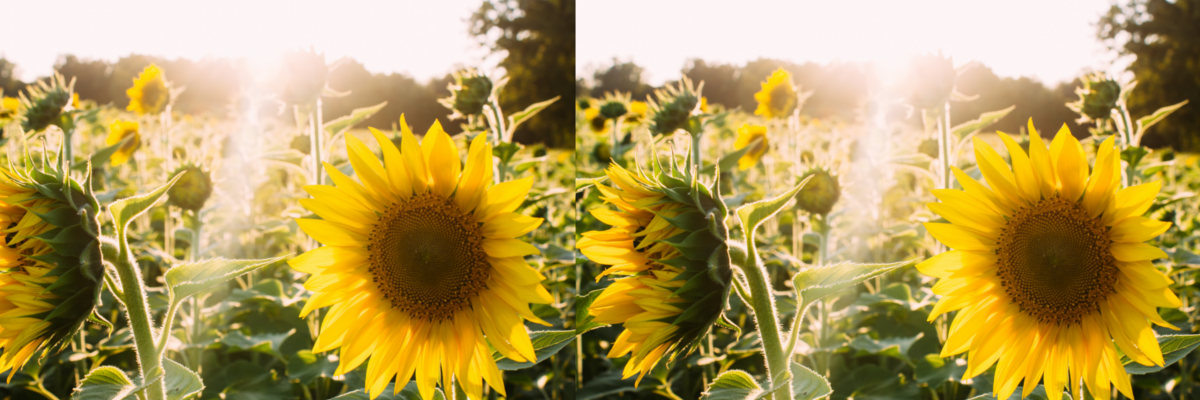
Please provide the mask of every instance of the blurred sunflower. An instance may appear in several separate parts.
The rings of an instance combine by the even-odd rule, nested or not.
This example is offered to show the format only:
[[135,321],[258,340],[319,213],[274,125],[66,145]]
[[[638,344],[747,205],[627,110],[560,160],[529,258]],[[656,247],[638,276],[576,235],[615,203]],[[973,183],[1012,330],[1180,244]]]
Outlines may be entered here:
[[598,108],[593,107],[585,110],[585,118],[588,122],[588,125],[594,134],[602,135],[608,133],[609,125],[609,120],[603,116]]
[[942,296],[929,318],[958,310],[941,355],[945,357],[969,351],[966,377],[974,377],[996,364],[994,391],[998,398],[1007,398],[1024,379],[1023,398],[1043,379],[1050,399],[1059,399],[1065,385],[1078,395],[1080,380],[1096,398],[1109,399],[1110,381],[1124,395],[1133,398],[1129,379],[1116,349],[1143,365],[1163,365],[1164,360],[1150,323],[1176,329],[1160,317],[1155,307],[1180,307],[1180,301],[1169,288],[1171,281],[1150,262],[1167,255],[1157,247],[1144,243],[1167,230],[1171,224],[1140,216],[1150,207],[1162,184],[1157,181],[1120,190],[1120,155],[1111,136],[1099,146],[1091,176],[1083,148],[1064,126],[1047,148],[1030,121],[1030,150],[1028,155],[1013,138],[1000,134],[1012,159],[1012,167],[989,145],[975,138],[975,152],[986,186],[956,168],[954,172],[965,190],[940,189],[933,192],[942,202],[928,205],[951,223],[925,223],[932,236],[953,249],[917,265],[922,273],[941,278],[932,291]]
[[647,103],[640,101],[631,101],[629,104],[629,113],[626,119],[627,122],[636,123],[645,119],[649,109]]
[[710,273],[707,262],[714,251],[725,248],[718,242],[699,246],[698,254],[687,254],[674,246],[678,241],[695,233],[707,238],[709,226],[701,211],[694,205],[672,200],[663,190],[662,185],[646,177],[636,175],[613,163],[606,172],[614,186],[596,185],[604,201],[616,206],[617,210],[600,208],[591,210],[592,216],[613,227],[607,230],[584,232],[576,247],[593,262],[609,266],[597,279],[612,274],[633,276],[618,279],[606,288],[588,309],[596,322],[607,324],[623,323],[625,328],[609,351],[609,359],[632,354],[623,371],[623,379],[638,375],[635,385],[669,352],[673,355],[686,348],[689,352],[720,315],[728,289],[728,281],[718,282],[711,277],[727,275],[723,273]]
[[169,89],[161,70],[154,64],[150,64],[133,81],[133,86],[125,91],[131,100],[126,110],[135,112],[140,115],[151,114],[157,114],[163,111],[167,104],[170,96]]
[[20,106],[20,102],[18,98],[10,97],[3,97],[0,101],[0,115],[11,115],[16,113]]
[[770,75],[766,81],[761,83],[761,90],[753,95],[758,103],[755,115],[760,115],[770,118],[785,118],[789,116],[797,105],[797,92],[790,73],[780,67]]
[[[54,171],[41,171],[40,182],[0,167],[0,223],[7,227],[0,251],[0,265],[4,270],[0,277],[0,327],[0,372],[18,370],[39,352],[47,353],[59,350],[77,333],[98,303],[103,270],[99,255],[98,228],[94,211],[99,207],[93,196],[85,195],[76,182],[68,179],[65,185],[61,174]],[[79,209],[63,200],[67,196],[75,197]],[[54,239],[52,244],[43,240],[48,237]],[[10,382],[15,373],[9,373]]]
[[110,159],[111,163],[115,166],[124,164],[130,159],[135,151],[140,148],[141,142],[139,132],[139,124],[135,122],[116,120],[109,126],[109,134],[106,140],[108,147],[116,144],[127,138],[131,138],[114,152]]
[[392,378],[407,383],[414,375],[423,398],[431,398],[438,380],[447,389],[454,377],[472,400],[481,398],[484,378],[495,391],[504,394],[504,385],[490,348],[515,361],[536,361],[536,354],[522,319],[548,325],[529,310],[529,303],[549,303],[553,300],[540,282],[545,278],[525,262],[523,257],[539,253],[536,247],[517,238],[539,227],[542,220],[513,212],[524,200],[533,182],[532,177],[493,185],[492,150],[485,135],[478,135],[471,143],[464,169],[454,142],[436,121],[420,143],[401,119],[402,137],[400,149],[378,130],[370,129],[383,152],[383,164],[363,142],[351,135],[346,136],[349,159],[362,183],[352,180],[330,164],[324,166],[337,187],[318,185],[304,187],[314,197],[300,202],[322,219],[296,219],[303,231],[325,245],[290,260],[292,268],[313,275],[304,286],[314,292],[301,315],[330,305],[313,351],[322,352],[340,348],[339,376],[369,360],[365,385],[372,399],[378,396]]
[[766,126],[743,124],[738,130],[738,136],[734,145],[737,151],[753,144],[753,147],[742,156],[738,161],[739,169],[744,170],[751,168],[762,158],[768,148],[769,143],[766,135],[767,131]]

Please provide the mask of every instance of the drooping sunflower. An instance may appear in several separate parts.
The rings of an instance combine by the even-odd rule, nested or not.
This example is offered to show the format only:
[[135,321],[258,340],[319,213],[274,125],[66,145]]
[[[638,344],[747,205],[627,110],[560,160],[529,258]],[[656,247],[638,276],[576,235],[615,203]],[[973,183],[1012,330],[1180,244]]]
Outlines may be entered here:
[[[100,207],[90,192],[86,192],[73,180],[64,177],[61,171],[41,170],[32,175],[0,168],[0,222],[4,227],[3,245],[0,251],[0,312],[0,372],[20,369],[32,358],[60,350],[81,328],[98,303],[103,274],[98,237],[100,228],[94,213]],[[74,205],[65,199],[69,196],[74,198]]]
[[126,142],[113,153],[110,159],[113,166],[121,165],[128,161],[136,150],[140,148],[141,142],[139,131],[139,124],[136,122],[116,120],[109,126],[109,134],[105,142],[109,146],[115,145],[125,139],[130,138]]
[[761,83],[761,90],[754,95],[758,105],[755,111],[755,115],[760,115],[770,118],[787,118],[795,108],[798,102],[797,91],[794,85],[791,74],[780,67],[770,75],[766,81]]
[[1091,174],[1083,148],[1064,126],[1047,148],[1030,121],[1030,149],[1027,154],[1013,138],[1000,134],[1012,160],[1012,167],[991,147],[976,138],[975,155],[987,186],[955,168],[954,173],[965,190],[943,189],[933,191],[942,202],[928,205],[950,223],[925,223],[929,233],[952,249],[917,265],[922,273],[941,278],[932,291],[942,296],[929,318],[958,310],[942,352],[943,358],[968,351],[967,377],[973,377],[997,365],[993,394],[1006,399],[1023,379],[1025,397],[1043,380],[1050,398],[1059,399],[1065,386],[1077,394],[1081,380],[1095,397],[1108,399],[1111,384],[1132,399],[1130,380],[1115,349],[1144,365],[1163,365],[1164,359],[1150,324],[1176,329],[1159,316],[1156,307],[1180,307],[1180,301],[1169,288],[1171,282],[1150,260],[1167,257],[1164,252],[1146,242],[1167,230],[1171,224],[1143,217],[1162,185],[1157,181],[1120,189],[1120,157],[1111,137],[1100,144]]
[[537,361],[523,319],[546,325],[529,310],[529,303],[548,303],[553,300],[540,282],[545,278],[523,260],[539,250],[518,238],[539,226],[543,220],[515,213],[533,184],[532,177],[493,185],[492,150],[484,134],[477,136],[470,146],[465,167],[461,164],[457,147],[436,121],[419,143],[403,120],[400,149],[378,130],[370,130],[384,153],[382,163],[364,143],[350,134],[346,137],[349,159],[360,181],[355,181],[327,163],[325,167],[336,186],[316,185],[304,187],[314,197],[300,202],[322,219],[296,219],[301,229],[325,245],[292,259],[289,264],[298,271],[314,274],[304,285],[313,292],[301,315],[330,305],[313,351],[322,352],[340,348],[339,376],[368,361],[366,388],[374,399],[393,377],[405,383],[415,375],[422,396],[430,399],[438,380],[445,389],[454,377],[472,400],[481,398],[484,379],[496,392],[505,392],[490,346],[515,361]]
[[762,157],[766,153],[769,144],[767,136],[767,130],[765,126],[757,125],[743,124],[738,130],[738,136],[735,143],[735,149],[739,150],[751,145],[753,142],[753,147],[740,157],[738,161],[739,170],[746,170],[754,166]]
[[170,95],[169,88],[161,70],[156,64],[149,64],[133,81],[133,86],[125,91],[131,100],[126,110],[135,112],[140,115],[151,114],[157,114],[163,111],[168,103]]
[[606,172],[614,186],[596,185],[606,203],[616,206],[616,210],[601,208],[590,210],[593,216],[612,227],[608,230],[584,232],[576,246],[593,262],[609,266],[597,279],[611,274],[628,276],[614,280],[589,307],[589,314],[602,324],[624,324],[625,328],[609,351],[609,359],[632,354],[624,368],[623,379],[638,375],[635,385],[666,355],[690,352],[720,316],[729,292],[730,271],[727,266],[711,272],[709,262],[715,252],[727,252],[727,247],[715,238],[725,233],[713,233],[705,215],[722,220],[724,211],[716,209],[711,192],[702,189],[695,197],[685,194],[688,187],[683,180],[665,179],[677,183],[669,195],[666,187],[652,178],[633,173],[613,163]]

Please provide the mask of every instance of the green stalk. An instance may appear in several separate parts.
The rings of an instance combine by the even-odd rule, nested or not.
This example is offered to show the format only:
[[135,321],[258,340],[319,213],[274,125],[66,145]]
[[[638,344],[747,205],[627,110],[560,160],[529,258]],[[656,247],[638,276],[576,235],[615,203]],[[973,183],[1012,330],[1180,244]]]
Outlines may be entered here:
[[942,178],[941,187],[948,189],[953,188],[953,177],[951,169],[953,165],[950,159],[952,151],[950,117],[950,103],[946,102],[944,106],[944,114],[938,118],[938,137],[939,157],[941,161],[942,172],[941,177]]
[[[191,326],[192,330],[190,337],[193,344],[198,342],[203,330],[202,329],[201,304],[197,294],[190,299],[192,314]],[[202,222],[198,211],[193,213],[194,218],[193,222],[192,241],[190,252],[191,261],[195,262],[200,259]],[[196,346],[192,350],[192,355],[188,357],[189,363],[189,368],[199,373],[203,348]]]
[[[122,231],[119,241],[119,255],[114,263],[123,287],[123,292],[127,295],[125,299],[126,309],[135,343],[135,348],[139,363],[139,375],[145,380],[149,373],[163,373],[162,366],[162,357],[155,342],[155,337],[152,326],[153,323],[146,296],[146,291],[140,271],[133,259]],[[165,400],[165,388],[161,378],[145,389],[145,395],[148,400]]]
[[619,117],[614,120],[611,132],[611,137],[612,143],[611,150],[612,158],[617,161],[622,158],[620,132],[623,117]]
[[[772,379],[776,376],[789,369],[790,354],[785,353],[781,340],[778,322],[776,317],[777,311],[772,291],[766,279],[766,272],[760,262],[753,240],[747,240],[745,260],[732,260],[743,272],[747,279],[751,295],[751,306],[763,346],[764,353],[767,363],[768,379]],[[791,385],[786,385],[771,396],[767,397],[768,400],[781,399],[792,399]],[[736,264],[737,261],[742,261],[742,264]]]
[[693,168],[696,172],[698,174],[703,167],[702,160],[702,137],[701,133],[689,133],[692,139],[692,144],[691,148],[692,152]]

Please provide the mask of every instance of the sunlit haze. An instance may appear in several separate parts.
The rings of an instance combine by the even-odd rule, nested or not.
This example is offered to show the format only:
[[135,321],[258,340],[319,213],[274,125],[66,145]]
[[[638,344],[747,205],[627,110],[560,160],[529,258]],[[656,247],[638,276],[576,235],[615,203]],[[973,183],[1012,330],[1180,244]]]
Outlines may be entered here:
[[1086,69],[1120,71],[1111,65],[1114,57],[1096,40],[1094,24],[1111,5],[1108,0],[1077,0],[1055,1],[1018,0],[999,2],[932,0],[906,2],[886,1],[676,1],[608,0],[581,2],[577,41],[577,75],[590,77],[592,71],[610,66],[613,58],[634,62],[646,69],[645,81],[655,84],[678,78],[686,60],[693,58],[740,65],[760,57],[781,59],[796,62],[873,61],[885,71],[901,66],[912,54],[941,51],[960,65],[975,59],[1002,76],[1030,76],[1049,84],[1070,80]]
[[226,0],[176,2],[159,2],[140,0],[104,1],[52,1],[0,0],[0,8],[7,14],[4,39],[0,44],[0,55],[17,64],[21,78],[26,81],[49,75],[59,55],[68,54],[113,62],[132,53],[163,57],[199,59],[205,56],[262,59],[289,49],[313,48],[325,54],[329,62],[347,55],[364,64],[367,70],[378,73],[405,72],[420,80],[442,76],[459,66],[485,66],[496,64],[468,33],[467,20],[480,5],[477,0],[431,1],[376,1],[350,0],[334,2],[267,0],[244,1]]

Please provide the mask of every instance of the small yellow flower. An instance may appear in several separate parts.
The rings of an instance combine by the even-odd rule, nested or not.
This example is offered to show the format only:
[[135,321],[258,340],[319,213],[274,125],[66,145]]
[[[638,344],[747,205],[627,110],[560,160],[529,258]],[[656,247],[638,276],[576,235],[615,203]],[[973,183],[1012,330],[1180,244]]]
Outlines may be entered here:
[[700,106],[700,111],[706,113],[710,112],[709,111],[708,103],[706,97],[701,97]]
[[2,101],[0,101],[0,109],[7,111],[14,111],[18,109],[20,105],[19,99],[11,97],[3,97]]
[[73,108],[78,109],[80,109],[80,102],[78,93],[72,93],[72,101],[71,103]]
[[164,110],[170,97],[168,86],[160,69],[153,63],[144,69],[139,76],[133,80],[133,86],[125,91],[131,100],[126,110],[135,112],[140,115],[149,114],[158,114]]
[[770,118],[785,118],[793,111],[797,104],[797,92],[789,72],[781,68],[772,73],[766,82],[762,82],[762,90],[754,95],[758,105],[754,115],[760,115]]
[[738,160],[739,169],[744,170],[749,169],[757,163],[765,153],[768,147],[767,130],[765,126],[744,124],[738,129],[738,137],[735,143],[735,149],[740,150],[753,143],[753,147]]
[[596,107],[585,109],[585,117],[592,132],[599,135],[607,134],[609,125],[608,121],[609,120],[600,115],[600,110]]
[[131,139],[125,143],[111,156],[110,161],[114,166],[123,164],[129,160],[133,154],[140,146],[139,124],[135,122],[116,120],[110,126],[110,131],[105,143],[110,146],[117,144],[127,137],[131,137]]

